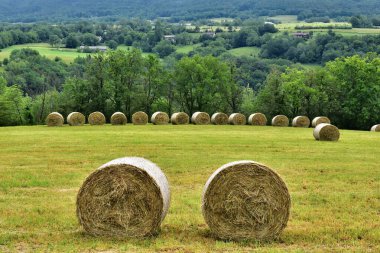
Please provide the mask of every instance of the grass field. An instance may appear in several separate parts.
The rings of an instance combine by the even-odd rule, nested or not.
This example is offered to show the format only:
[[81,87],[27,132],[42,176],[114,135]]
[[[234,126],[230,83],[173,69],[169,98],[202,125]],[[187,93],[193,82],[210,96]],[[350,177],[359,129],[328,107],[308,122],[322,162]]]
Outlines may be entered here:
[[39,51],[41,55],[45,56],[50,59],[54,59],[55,57],[59,57],[64,61],[68,63],[73,61],[75,58],[80,57],[84,57],[89,54],[77,52],[76,49],[71,49],[59,48],[61,49],[52,48],[49,44],[45,43],[33,43],[31,44],[25,44],[12,46],[7,48],[1,49],[0,56],[0,61],[1,61],[5,58],[9,57],[11,52],[16,49],[29,48]]
[[229,50],[228,52],[229,52],[233,55],[238,57],[243,56],[253,56],[257,57],[258,56],[260,52],[260,48],[256,47],[240,47],[242,48],[237,48]]
[[201,44],[199,43],[197,44],[182,46],[177,46],[176,48],[176,52],[179,53],[187,54],[195,49],[195,48],[200,46]]
[[[353,131],[341,131],[341,140],[335,143],[314,141],[311,129],[240,126],[136,126],[130,125],[118,127],[108,125],[97,127],[74,127],[50,128],[43,126],[0,128],[0,252],[196,252],[327,252],[335,251],[380,252],[380,133]],[[78,224],[75,213],[76,194],[84,179],[99,166],[113,159],[125,156],[142,156],[158,164],[166,174],[171,185],[172,195],[170,210],[162,225],[162,231],[158,236],[141,240],[133,239],[120,240],[109,238],[96,238],[86,235]],[[260,243],[252,241],[234,242],[216,240],[211,235],[202,217],[200,203],[203,185],[214,170],[228,162],[243,159],[255,160],[270,166],[282,176],[289,188],[292,200],[291,218],[279,241],[268,243]]]

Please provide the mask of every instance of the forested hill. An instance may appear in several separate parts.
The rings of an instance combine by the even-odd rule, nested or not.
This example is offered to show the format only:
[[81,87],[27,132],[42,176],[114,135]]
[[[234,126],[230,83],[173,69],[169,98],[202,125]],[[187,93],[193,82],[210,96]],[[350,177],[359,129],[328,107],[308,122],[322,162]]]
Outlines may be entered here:
[[170,17],[173,21],[204,18],[227,17],[246,17],[254,15],[260,16],[284,14],[299,15],[307,17],[314,16],[327,16],[331,17],[344,16],[349,16],[357,14],[379,14],[380,6],[380,0],[210,0],[206,1],[202,0],[109,0],[105,1],[95,0],[0,0],[0,21],[17,22],[52,21],[75,19],[80,18],[105,18],[136,17],[146,18],[150,19],[158,17]]

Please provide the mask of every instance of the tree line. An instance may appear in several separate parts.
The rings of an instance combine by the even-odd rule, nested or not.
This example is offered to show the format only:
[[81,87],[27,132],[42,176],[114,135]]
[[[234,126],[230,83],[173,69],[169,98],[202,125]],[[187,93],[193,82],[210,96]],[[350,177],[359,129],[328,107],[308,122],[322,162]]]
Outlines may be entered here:
[[[164,111],[170,114],[179,110],[191,114],[197,111],[204,111],[210,113],[221,111],[228,113],[241,112],[247,115],[256,112],[263,112],[270,118],[278,114],[284,114],[292,118],[299,115],[306,115],[310,117],[324,115],[330,117],[337,126],[350,129],[367,129],[374,124],[380,122],[380,74],[380,59],[377,54],[359,55],[337,59],[327,63],[325,67],[306,69],[295,66],[289,68],[272,66],[260,87],[252,88],[244,77],[248,65],[234,61],[224,61],[212,56],[201,56],[185,57],[175,62],[162,62],[157,56],[151,55],[144,57],[139,49],[132,49],[128,51],[118,50],[102,53],[83,59],[77,59],[73,64],[67,65],[59,61],[51,61],[29,49],[14,51],[0,79],[0,125],[42,124],[48,113],[56,110],[66,116],[73,111],[79,111],[87,115],[94,111],[101,111],[108,117],[117,110],[125,113],[129,119],[134,112],[142,110],[150,114],[156,111]],[[39,65],[24,75],[13,75],[19,70],[16,66],[32,67],[32,63]],[[32,88],[27,84],[41,78],[38,86]],[[7,69],[14,61],[16,65],[14,69]]]

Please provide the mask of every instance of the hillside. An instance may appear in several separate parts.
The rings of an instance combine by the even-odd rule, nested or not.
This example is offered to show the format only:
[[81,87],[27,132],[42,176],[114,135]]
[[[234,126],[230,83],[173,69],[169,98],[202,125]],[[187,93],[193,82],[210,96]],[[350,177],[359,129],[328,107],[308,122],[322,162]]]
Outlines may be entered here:
[[237,0],[233,1],[223,0],[212,0],[208,1],[194,0],[132,0],[128,1],[118,0],[103,1],[77,0],[18,0],[14,1],[8,0],[3,0],[0,4],[0,21],[15,22],[55,21],[82,18],[108,18],[133,17],[151,18],[162,17],[170,17],[174,20],[188,20],[200,18],[225,17],[246,17],[254,15],[260,16],[265,15],[288,14],[297,15],[302,13],[308,16],[328,16],[332,17],[359,14],[377,14],[380,7],[380,2],[376,0],[364,0],[360,1],[348,0],[337,0],[333,1],[325,0],[269,0],[265,1],[253,0]]

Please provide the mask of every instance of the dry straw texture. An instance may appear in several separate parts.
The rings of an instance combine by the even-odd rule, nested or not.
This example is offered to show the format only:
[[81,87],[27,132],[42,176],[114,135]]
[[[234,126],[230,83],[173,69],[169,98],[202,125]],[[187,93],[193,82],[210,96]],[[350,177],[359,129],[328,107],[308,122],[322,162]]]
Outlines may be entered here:
[[91,125],[104,125],[106,123],[106,119],[103,113],[99,112],[95,112],[91,113],[88,117],[88,123]]
[[46,119],[46,125],[49,126],[63,126],[64,122],[64,118],[61,114],[57,112],[53,112],[48,115]]
[[312,121],[312,127],[315,127],[320,124],[324,123],[331,124],[331,122],[329,118],[322,116],[318,117],[315,117]]
[[279,175],[269,168],[253,161],[237,161],[223,166],[213,173],[206,183],[203,194],[202,203],[202,210],[205,220],[213,234],[220,239],[235,240],[245,239],[268,240],[278,238],[280,234],[287,224],[289,216],[291,202],[289,193],[286,185]]
[[143,158],[129,157],[114,160],[102,166],[88,177],[84,182],[77,195],[77,216],[80,223],[87,232],[96,236],[129,237],[142,237],[152,235],[157,233],[161,223],[165,217],[169,207],[170,201],[170,196],[169,185],[166,177],[157,165]]
[[301,127],[308,128],[310,125],[310,119],[308,117],[304,116],[298,116],[294,118],[292,122],[292,126],[295,127]]
[[380,124],[376,125],[374,125],[371,129],[371,131],[376,132],[380,132]]
[[81,126],[85,124],[85,117],[82,113],[78,112],[71,112],[67,117],[67,123],[71,126]]
[[151,122],[156,125],[161,125],[168,124],[169,122],[169,117],[167,113],[163,112],[155,112],[151,117]]
[[173,114],[172,113],[171,119],[171,123],[174,125],[182,125],[189,124],[189,118],[188,114],[187,114],[183,112],[178,112]]
[[261,113],[253,113],[255,114],[251,114],[248,119],[248,124],[252,125],[261,126],[265,126],[267,123],[267,119],[265,115]]
[[211,123],[215,125],[224,125],[228,124],[228,115],[224,113],[218,112],[219,113],[214,113],[211,118]]
[[272,120],[272,126],[285,127],[289,126],[289,121],[288,117],[287,117],[284,115],[279,115],[275,116]]
[[325,123],[321,123],[323,124],[320,124],[314,129],[313,134],[316,140],[325,141],[338,141],[340,137],[340,133],[338,128],[336,126],[329,124]]
[[246,123],[246,116],[242,114],[238,113],[234,113],[229,116],[228,123],[232,125],[245,125]]
[[191,120],[191,121],[193,124],[200,125],[205,125],[210,124],[210,117],[208,113],[202,112],[196,112],[192,115]]
[[123,125],[127,124],[127,118],[124,113],[120,112],[116,112],[111,116],[111,120],[110,121],[112,125]]
[[144,112],[140,111],[135,113],[132,115],[132,123],[135,125],[146,125],[148,122],[148,115]]

